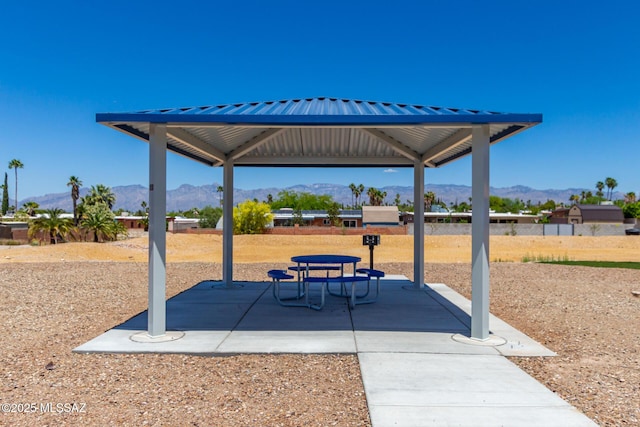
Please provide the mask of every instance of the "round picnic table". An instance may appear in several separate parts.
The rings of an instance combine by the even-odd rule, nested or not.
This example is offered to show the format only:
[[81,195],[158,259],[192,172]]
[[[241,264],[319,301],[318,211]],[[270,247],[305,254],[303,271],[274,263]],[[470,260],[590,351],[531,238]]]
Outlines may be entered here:
[[[331,265],[340,265],[341,276],[344,276],[344,264],[353,264],[353,274],[356,275],[356,264],[361,261],[360,257],[345,255],[320,254],[318,255],[305,255],[295,256],[291,258],[291,261],[297,263],[298,267],[298,271],[302,270],[306,271],[307,278],[309,274],[310,267],[318,265],[319,267]],[[306,265],[304,269],[301,268],[302,265]]]

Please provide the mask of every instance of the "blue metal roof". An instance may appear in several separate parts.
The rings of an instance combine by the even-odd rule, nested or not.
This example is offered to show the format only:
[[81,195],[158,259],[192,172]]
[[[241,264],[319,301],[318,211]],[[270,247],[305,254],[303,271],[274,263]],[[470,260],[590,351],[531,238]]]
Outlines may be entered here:
[[176,122],[246,124],[298,124],[319,125],[374,124],[382,125],[436,123],[489,123],[520,122],[539,123],[542,119],[541,114],[525,114],[503,113],[479,110],[450,108],[383,102],[367,101],[320,97],[288,100],[243,103],[181,108],[172,108],[123,113],[99,113],[96,117],[97,122],[120,121],[127,121],[161,123]]
[[438,167],[471,153],[471,129],[473,125],[489,125],[491,144],[500,141],[542,122],[542,114],[504,113],[480,110],[448,108],[397,103],[365,101],[336,98],[302,98],[289,100],[150,110],[120,113],[100,113],[96,115],[96,121],[142,140],[149,140],[149,128],[152,123],[167,125],[168,150],[213,166],[219,166],[230,158],[238,166],[413,166],[416,160],[421,161],[428,167]]

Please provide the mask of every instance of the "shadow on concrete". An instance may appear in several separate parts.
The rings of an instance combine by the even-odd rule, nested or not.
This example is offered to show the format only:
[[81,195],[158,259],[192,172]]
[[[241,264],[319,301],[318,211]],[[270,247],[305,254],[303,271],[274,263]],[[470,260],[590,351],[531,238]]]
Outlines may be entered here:
[[[350,309],[346,298],[326,295],[326,304],[322,310],[318,311],[302,307],[283,307],[273,298],[271,282],[236,282],[232,288],[226,288],[221,282],[204,281],[168,300],[166,310],[168,331],[198,330],[203,331],[383,331],[440,332],[468,334],[470,329],[470,316],[454,304],[427,286],[422,290],[404,289],[412,284],[407,280],[383,280],[377,303],[356,305],[355,309]],[[147,310],[113,328],[123,330],[145,330],[147,326]],[[317,291],[310,293],[311,301],[319,301],[321,294]]]

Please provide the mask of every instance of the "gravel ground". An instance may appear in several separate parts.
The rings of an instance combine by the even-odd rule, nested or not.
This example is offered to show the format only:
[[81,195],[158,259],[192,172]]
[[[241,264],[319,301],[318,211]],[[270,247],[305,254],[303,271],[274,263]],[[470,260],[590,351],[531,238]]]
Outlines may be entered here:
[[[5,337],[0,370],[2,404],[16,403],[15,410],[24,410],[19,404],[36,404],[36,413],[0,413],[0,424],[13,426],[62,425],[285,426],[367,426],[370,422],[357,357],[353,355],[243,355],[227,357],[207,357],[176,355],[73,354],[71,350],[146,308],[146,263],[63,262],[3,265],[0,281],[3,297],[0,310]],[[185,263],[168,266],[168,294],[173,295],[203,280],[219,276],[219,266]],[[243,269],[246,278],[264,279],[265,265]],[[54,413],[41,413],[41,405],[51,402]],[[59,403],[62,413],[55,413]]]
[[[242,355],[226,357],[206,357],[175,355],[150,355],[72,354],[72,349],[147,308],[147,263],[134,262],[76,261],[91,258],[90,247],[103,252],[108,245],[58,245],[66,254],[55,253],[52,248],[26,248],[32,258],[41,249],[47,262],[20,259],[20,250],[2,251],[0,316],[5,332],[0,370],[2,403],[16,404],[12,409],[30,409],[35,402],[37,413],[2,413],[0,419],[2,425],[153,425],[278,426],[365,426],[370,424],[357,358],[352,355]],[[586,268],[512,262],[491,264],[491,312],[559,354],[553,358],[511,358],[515,363],[602,426],[640,425],[640,377],[638,317],[640,280],[636,270]],[[202,280],[221,278],[219,263],[170,262],[167,268],[167,295],[172,296]],[[469,263],[426,263],[425,270],[426,281],[443,282],[469,298],[470,294],[470,267]],[[236,264],[233,276],[239,280],[265,280],[264,272],[275,264]],[[376,265],[389,273],[413,276],[411,263],[387,262]],[[115,250],[145,251],[138,243],[129,242],[126,249],[120,241]],[[72,248],[83,249],[74,256]]]
[[[513,263],[494,263],[491,267],[491,312],[534,339],[556,352],[559,356],[550,358],[510,358],[520,367],[602,426],[623,426],[640,425],[640,298],[632,293],[640,290],[640,276],[636,270]],[[427,267],[431,274],[470,299],[470,269],[444,264],[432,264]]]

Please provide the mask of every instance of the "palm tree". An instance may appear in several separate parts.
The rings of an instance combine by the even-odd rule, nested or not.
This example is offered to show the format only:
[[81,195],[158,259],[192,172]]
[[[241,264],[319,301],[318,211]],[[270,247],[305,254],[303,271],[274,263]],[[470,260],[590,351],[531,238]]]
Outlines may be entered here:
[[39,206],[38,202],[30,201],[23,204],[23,209],[27,214],[28,215],[32,217],[35,216],[36,210]]
[[32,239],[38,232],[43,232],[48,233],[50,240],[53,244],[57,244],[58,240],[58,235],[64,239],[73,228],[72,222],[66,218],[60,218],[60,215],[65,212],[61,209],[54,208],[46,210],[46,215],[35,219],[31,222],[28,233]]
[[363,184],[359,184],[356,188],[355,193],[356,207],[357,209],[358,204],[358,200],[360,196],[364,193],[365,188]]
[[603,190],[605,186],[605,185],[602,181],[598,181],[596,184],[596,188],[598,191],[596,192],[596,196],[599,197],[603,197],[604,195]]
[[377,188],[371,187],[367,190],[367,195],[369,198],[369,204],[372,206],[374,206],[376,198],[376,192],[379,190],[375,189]]
[[629,192],[625,194],[625,204],[632,204],[636,202],[636,196],[635,192]]
[[617,181],[614,178],[608,177],[605,180],[605,184],[608,190],[607,192],[608,198],[608,200],[611,200],[613,192],[613,189],[618,185]]
[[382,192],[382,191],[376,188],[370,187],[367,192],[367,194],[369,197],[370,205],[373,206],[381,206],[387,194],[386,192]]
[[82,182],[79,178],[75,176],[71,176],[67,185],[71,187],[71,196],[73,204],[73,213],[74,223],[77,227],[78,223],[77,206],[77,201],[80,197],[79,192],[81,185],[82,187]]
[[573,203],[573,204],[577,204],[580,198],[580,196],[576,194],[574,194],[569,197],[569,201]]
[[111,210],[116,200],[116,196],[112,191],[110,187],[105,186],[99,183],[96,187],[101,200],[108,206],[109,210]]
[[20,160],[16,159],[12,159],[9,163],[8,167],[15,170],[15,205],[14,205],[17,209],[18,203],[18,178],[17,169],[19,168],[23,168],[24,166],[22,162]]
[[6,172],[5,171],[4,178],[4,184],[0,186],[1,189],[2,187],[2,199],[0,212],[3,216],[7,213],[9,206],[8,185],[8,176]]
[[85,212],[81,221],[81,226],[89,230],[93,231],[94,237],[94,242],[98,243],[101,237],[103,241],[112,237],[114,224],[115,222],[113,216],[109,210],[96,206],[93,208],[89,209]]
[[217,191],[219,195],[219,204],[221,208],[223,201],[223,199],[222,198],[224,189],[223,186],[219,185],[218,184],[216,192]]
[[82,203],[89,206],[96,205],[101,203],[107,206],[110,211],[115,203],[116,198],[110,187],[100,184],[96,186],[92,186],[88,195],[82,198]]
[[424,194],[424,202],[425,212],[429,212],[431,211],[431,207],[436,198],[435,193],[431,191],[430,191]]
[[349,186],[352,193],[352,207],[354,203],[354,198],[357,188],[355,184],[353,183],[349,184]]
[[[144,231],[148,231],[149,227],[149,215],[147,202],[143,200],[141,203],[141,207],[140,214],[143,218],[139,221],[143,226]],[[196,216],[198,216],[198,211],[194,208],[195,217]]]

